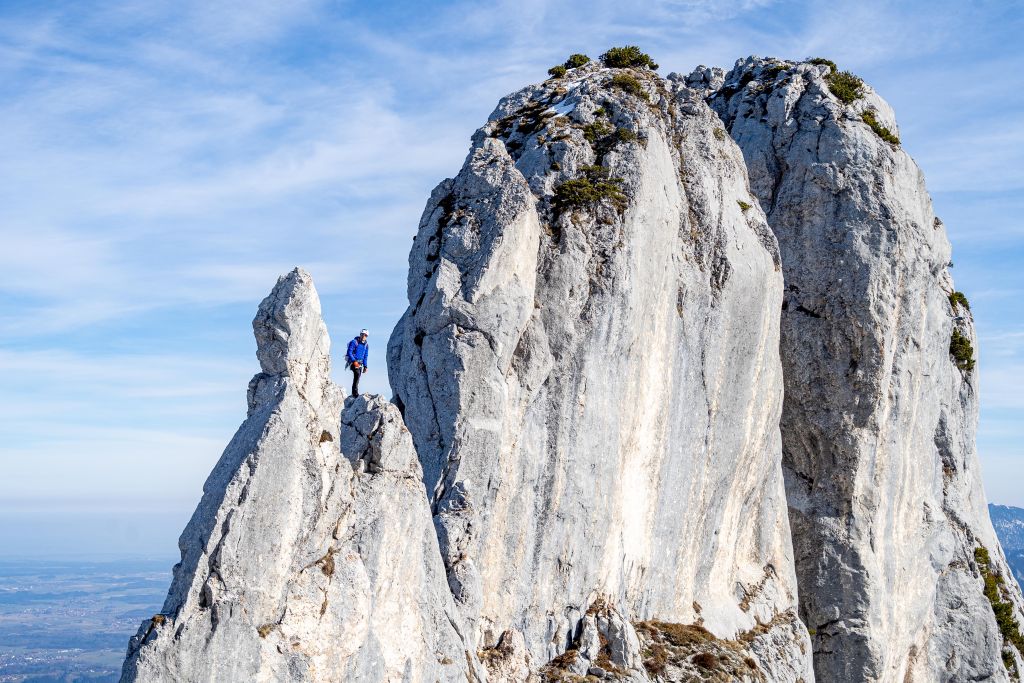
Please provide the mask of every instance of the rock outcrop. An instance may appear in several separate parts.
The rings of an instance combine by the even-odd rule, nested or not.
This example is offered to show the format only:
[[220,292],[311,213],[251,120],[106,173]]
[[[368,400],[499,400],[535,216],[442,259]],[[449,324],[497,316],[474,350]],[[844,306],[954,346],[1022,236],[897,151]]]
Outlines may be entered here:
[[[921,171],[899,145],[897,124],[891,108],[869,86],[821,61],[804,63],[748,58],[729,71],[701,68],[682,81],[705,93],[745,155],[752,188],[780,244],[786,288],[781,321],[785,395],[782,423],[783,453],[803,617],[814,634],[815,669],[820,680],[867,681],[931,681],[1006,680],[1004,659],[1021,672],[1020,654],[1004,640],[982,588],[984,570],[975,550],[987,547],[993,571],[1008,579],[1003,596],[1023,624],[1020,600],[989,520],[975,446],[978,401],[973,322],[966,300],[954,294],[949,245],[942,223],[934,214]],[[958,358],[951,357],[951,337],[971,342]]]
[[506,97],[478,132],[460,174],[436,187],[424,212],[410,257],[409,308],[393,332],[388,351],[392,388],[417,445],[453,596],[477,646],[490,649],[507,630],[520,631],[533,662],[544,662],[577,647],[588,608],[600,597],[628,621],[699,623],[714,637],[731,640],[753,632],[746,656],[784,680],[809,679],[809,645],[804,627],[795,617],[796,591],[780,462],[779,419],[782,383],[777,336],[782,284],[777,244],[748,188],[742,156],[701,98],[648,72],[589,65]]
[[950,247],[914,162],[900,149],[893,112],[870,88],[827,65],[749,58],[730,71],[702,68],[687,77],[583,64],[504,98],[474,139],[463,169],[433,190],[409,257],[408,309],[394,330],[386,352],[394,396],[347,399],[330,378],[329,340],[311,278],[299,269],[280,279],[253,321],[261,370],[249,384],[249,414],[207,480],[201,502],[179,541],[182,555],[161,613],[145,621],[129,646],[122,681],[371,681],[519,683],[547,680],[690,681],[1003,681],[1022,672],[1022,602],[988,518],[974,443],[978,407],[971,314],[948,274]]
[[343,392],[330,381],[329,340],[310,275],[299,269],[282,278],[261,305],[253,324],[262,371],[249,384],[249,414],[205,483],[203,498],[179,541],[182,556],[162,612],[144,623],[131,642],[121,681],[191,682],[392,680],[465,681],[470,666],[449,594],[412,441],[395,406],[379,398],[350,400],[343,411]]

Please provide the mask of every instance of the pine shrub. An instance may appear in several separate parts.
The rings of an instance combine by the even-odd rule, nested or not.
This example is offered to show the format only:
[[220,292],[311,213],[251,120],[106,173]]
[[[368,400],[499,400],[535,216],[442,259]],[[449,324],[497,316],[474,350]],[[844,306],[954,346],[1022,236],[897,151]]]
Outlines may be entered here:
[[569,69],[573,69],[584,65],[590,61],[590,58],[584,54],[576,53],[571,55],[564,63],[550,68],[547,72],[554,78],[559,78],[564,77]]
[[949,351],[953,357],[957,367],[964,371],[968,372],[974,369],[975,365],[974,352],[973,347],[968,337],[962,334],[958,329],[954,328],[952,332]]
[[848,71],[838,72],[834,70],[826,77],[826,81],[832,94],[845,104],[849,104],[859,98],[863,95],[863,82],[860,78]]
[[579,53],[574,53],[568,58],[564,64],[567,69],[577,68],[586,64],[591,61],[587,55]]
[[970,311],[969,301],[963,292],[957,291],[953,291],[948,297],[951,305],[954,309],[958,306],[968,311]]
[[616,139],[620,142],[629,142],[636,141],[638,138],[637,134],[628,128],[620,127],[615,130]]
[[[999,628],[1005,642],[1011,645],[1024,655],[1024,635],[1021,634],[1019,622],[1015,619],[1013,603],[1002,600],[1005,581],[1001,574],[993,571],[990,556],[986,548],[978,546],[973,553],[984,581],[983,593],[990,603]],[[1008,659],[1004,655],[1004,664]]]
[[640,81],[633,76],[626,73],[618,73],[612,77],[609,83],[612,87],[618,88],[626,92],[646,99],[647,95]]
[[877,120],[874,112],[867,111],[861,114],[862,120],[883,140],[894,145],[899,146],[900,142],[899,138]]
[[627,196],[621,190],[622,179],[611,177],[608,169],[600,166],[584,166],[580,168],[583,176],[562,182],[555,188],[554,203],[559,209],[593,207],[607,200],[618,211],[625,210]]
[[835,62],[831,60],[819,57],[807,59],[808,63],[816,65],[822,65],[829,66],[833,72],[837,72],[838,68]]
[[611,48],[599,57],[606,67],[615,68],[647,68],[653,70],[657,70],[658,66],[652,59],[637,46],[629,46]]

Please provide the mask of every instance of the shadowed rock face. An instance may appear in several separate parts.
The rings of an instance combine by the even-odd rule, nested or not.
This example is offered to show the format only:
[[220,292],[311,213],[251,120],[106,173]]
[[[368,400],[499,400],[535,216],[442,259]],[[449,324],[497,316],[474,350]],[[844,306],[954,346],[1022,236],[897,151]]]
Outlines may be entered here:
[[261,305],[253,324],[262,371],[249,384],[249,414],[204,485],[204,496],[179,541],[182,556],[161,614],[145,622],[130,643],[122,681],[218,681],[399,680],[466,680],[466,650],[459,636],[413,446],[396,407],[378,397],[353,399],[342,413],[343,392],[330,381],[329,340],[311,278],[299,269],[282,278]]
[[[796,595],[781,473],[778,425],[782,388],[777,335],[782,283],[776,243],[749,191],[741,155],[701,98],[647,72],[602,69],[593,64],[506,97],[478,132],[461,173],[433,190],[410,255],[409,308],[391,336],[388,353],[391,382],[419,452],[452,592],[477,644],[491,647],[506,629],[520,629],[533,660],[543,662],[569,647],[588,607],[599,593],[628,620],[654,618],[686,624],[700,620],[715,636],[731,638],[796,608]],[[763,637],[776,640],[766,657],[778,670],[778,681],[810,676],[804,627],[794,620]],[[609,190],[601,203],[567,206],[564,182],[589,178],[597,189],[603,178],[591,166],[601,166],[622,195]],[[639,79],[639,96],[609,82],[617,74]]]
[[[820,680],[869,681],[1006,680],[1000,653],[1003,641],[984,595],[974,549],[988,547],[998,573],[1010,577],[987,514],[975,444],[978,402],[976,371],[959,369],[949,356],[952,330],[976,341],[970,311],[951,304],[950,249],[942,223],[934,216],[921,171],[897,144],[883,140],[861,117],[867,111],[892,132],[898,131],[892,110],[868,85],[849,106],[836,99],[826,82],[829,66],[748,58],[729,72],[701,67],[684,81],[704,91],[744,153],[753,189],[779,242],[786,285],[780,326],[786,397],[782,419],[783,456],[804,621],[814,630],[815,669]],[[1010,578],[1006,599],[1020,607],[1019,591]]]

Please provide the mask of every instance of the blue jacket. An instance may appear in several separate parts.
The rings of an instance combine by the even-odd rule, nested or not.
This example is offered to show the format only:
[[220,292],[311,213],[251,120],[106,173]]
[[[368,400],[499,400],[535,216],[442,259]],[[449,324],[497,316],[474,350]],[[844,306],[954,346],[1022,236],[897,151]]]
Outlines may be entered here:
[[347,366],[358,360],[364,368],[368,368],[368,356],[369,350],[368,343],[360,343],[358,336],[349,342],[346,357]]

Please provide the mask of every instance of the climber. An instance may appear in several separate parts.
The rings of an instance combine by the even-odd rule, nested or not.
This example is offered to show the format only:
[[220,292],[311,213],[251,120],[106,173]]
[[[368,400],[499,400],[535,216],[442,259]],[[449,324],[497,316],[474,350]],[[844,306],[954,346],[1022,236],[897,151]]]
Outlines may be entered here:
[[362,329],[357,337],[349,342],[346,355],[346,367],[351,369],[353,373],[352,396],[359,396],[359,382],[361,374],[368,372],[368,329]]

